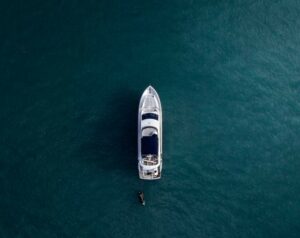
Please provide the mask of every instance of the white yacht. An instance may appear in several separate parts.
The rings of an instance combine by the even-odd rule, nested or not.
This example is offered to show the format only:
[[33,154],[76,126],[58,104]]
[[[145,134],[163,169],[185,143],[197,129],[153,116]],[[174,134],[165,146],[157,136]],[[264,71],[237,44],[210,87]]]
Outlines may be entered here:
[[150,180],[161,179],[162,163],[162,111],[160,99],[157,93],[153,87],[149,85],[143,93],[141,97],[139,105],[138,118],[138,165],[139,175],[140,179]]

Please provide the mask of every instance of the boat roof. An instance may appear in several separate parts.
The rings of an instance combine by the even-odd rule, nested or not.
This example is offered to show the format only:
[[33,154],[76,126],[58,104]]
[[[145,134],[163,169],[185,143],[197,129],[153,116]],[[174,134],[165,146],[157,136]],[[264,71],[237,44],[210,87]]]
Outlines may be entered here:
[[158,133],[156,128],[151,127],[147,127],[143,129],[142,132],[142,137],[147,136],[152,136],[153,134],[157,134]]
[[154,134],[150,136],[146,136],[142,137],[141,142],[141,144],[142,154],[147,155],[147,154],[158,155],[158,138],[157,134]]

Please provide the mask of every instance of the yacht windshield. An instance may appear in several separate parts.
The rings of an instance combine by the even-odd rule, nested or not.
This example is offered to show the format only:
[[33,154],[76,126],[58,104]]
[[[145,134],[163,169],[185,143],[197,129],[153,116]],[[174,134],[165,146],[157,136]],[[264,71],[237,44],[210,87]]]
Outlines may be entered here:
[[158,120],[158,115],[154,113],[147,113],[142,115],[142,120],[147,119],[153,119]]

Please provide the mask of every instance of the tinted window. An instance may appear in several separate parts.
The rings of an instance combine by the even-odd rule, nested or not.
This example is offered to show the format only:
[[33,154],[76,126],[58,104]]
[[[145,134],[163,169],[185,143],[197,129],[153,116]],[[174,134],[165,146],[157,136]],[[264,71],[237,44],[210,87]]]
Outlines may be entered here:
[[153,119],[158,120],[158,115],[153,113],[147,113],[142,115],[142,120],[147,119]]

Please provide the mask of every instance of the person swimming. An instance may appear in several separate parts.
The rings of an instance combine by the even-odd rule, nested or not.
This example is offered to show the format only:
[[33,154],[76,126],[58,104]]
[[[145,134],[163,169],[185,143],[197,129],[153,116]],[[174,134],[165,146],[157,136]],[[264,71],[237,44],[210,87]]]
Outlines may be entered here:
[[140,191],[138,194],[139,200],[142,205],[145,206],[145,202],[144,193]]

